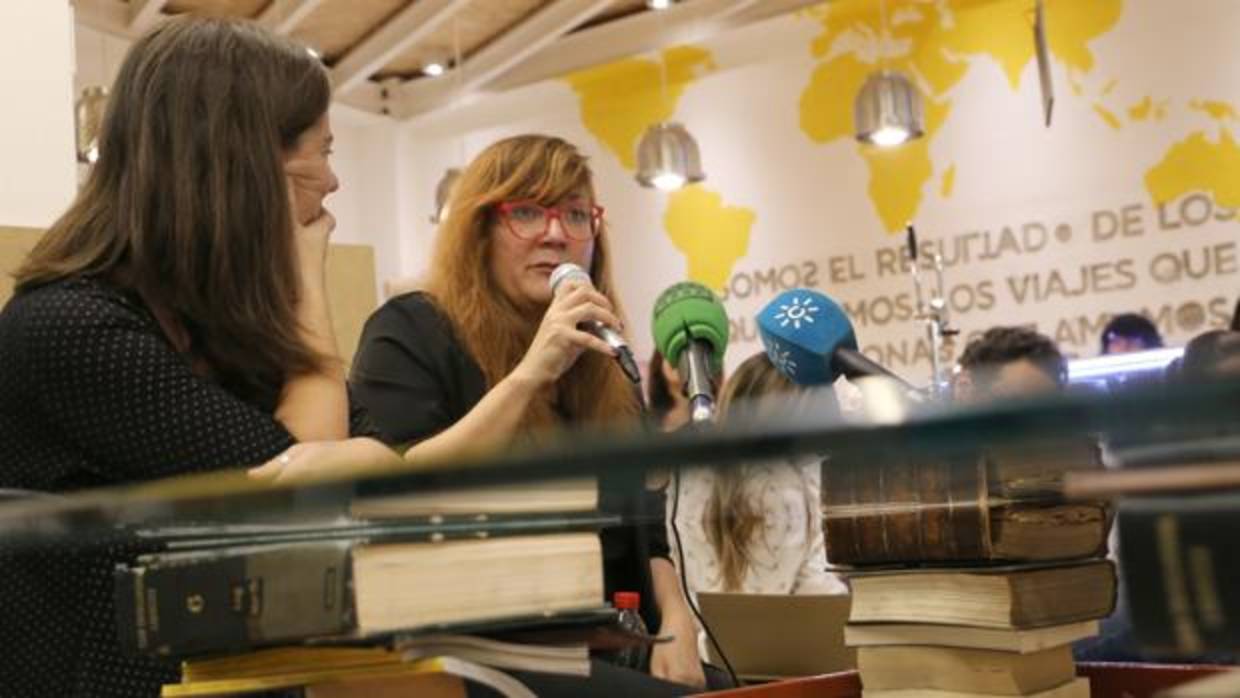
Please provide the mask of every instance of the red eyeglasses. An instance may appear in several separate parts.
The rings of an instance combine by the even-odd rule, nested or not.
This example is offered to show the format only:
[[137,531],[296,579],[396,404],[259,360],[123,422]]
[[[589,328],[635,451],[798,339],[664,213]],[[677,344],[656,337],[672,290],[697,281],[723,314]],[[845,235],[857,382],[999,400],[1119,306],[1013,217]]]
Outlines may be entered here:
[[496,208],[509,231],[518,238],[525,240],[531,240],[544,236],[549,230],[552,219],[557,219],[567,237],[579,241],[587,241],[594,238],[598,233],[604,212],[603,207],[585,202],[572,202],[557,206],[544,206],[533,200],[519,200],[499,203]]

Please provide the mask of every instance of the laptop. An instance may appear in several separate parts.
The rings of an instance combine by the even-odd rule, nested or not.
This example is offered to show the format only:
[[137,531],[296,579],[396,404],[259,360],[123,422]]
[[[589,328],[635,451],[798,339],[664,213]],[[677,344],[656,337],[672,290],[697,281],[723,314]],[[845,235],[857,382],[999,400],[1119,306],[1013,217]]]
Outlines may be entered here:
[[[844,645],[844,627],[848,617],[850,597],[846,595],[785,595],[701,592],[697,597],[701,612],[738,676],[743,679],[756,681],[832,673],[856,668],[856,652]],[[708,660],[719,666],[723,664],[707,641]]]

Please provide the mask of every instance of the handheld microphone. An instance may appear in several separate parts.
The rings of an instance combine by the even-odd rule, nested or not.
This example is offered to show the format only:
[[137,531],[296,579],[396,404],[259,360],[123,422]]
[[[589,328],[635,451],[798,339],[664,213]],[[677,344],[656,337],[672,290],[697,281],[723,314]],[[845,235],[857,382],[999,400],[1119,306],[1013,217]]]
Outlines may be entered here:
[[695,424],[713,419],[715,407],[714,379],[722,374],[723,360],[729,336],[729,322],[722,303],[708,287],[692,282],[680,282],[666,289],[656,300],[652,320],[652,332],[657,348],[666,360],[677,367],[685,383],[686,394],[690,402],[691,418]]
[[[607,343],[613,350],[615,358],[627,377],[634,383],[641,383],[641,374],[631,350],[623,336],[614,329],[598,321],[589,321],[582,324],[584,329]],[[556,295],[564,282],[570,280],[577,281],[593,288],[592,279],[586,271],[576,264],[566,262],[557,266],[550,275],[549,284],[553,295]]]
[[853,326],[840,306],[823,294],[809,289],[793,289],[780,294],[758,314],[757,321],[761,340],[773,365],[790,380],[799,385],[814,385],[831,384],[841,375],[851,379],[870,376],[880,376],[894,380],[910,391],[916,390],[910,384],[859,351]]

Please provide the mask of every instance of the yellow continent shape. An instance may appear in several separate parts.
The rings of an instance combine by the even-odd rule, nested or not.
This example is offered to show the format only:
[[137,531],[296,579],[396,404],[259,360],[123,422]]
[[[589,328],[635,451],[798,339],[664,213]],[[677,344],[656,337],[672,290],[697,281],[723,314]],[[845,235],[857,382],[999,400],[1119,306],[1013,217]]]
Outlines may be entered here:
[[721,290],[725,285],[736,262],[746,254],[756,213],[748,208],[725,205],[721,195],[700,185],[692,185],[676,191],[670,195],[664,218],[664,225],[674,246],[685,255],[688,263],[688,278],[716,290]]
[[[658,61],[640,58],[630,58],[568,74],[565,78],[579,97],[581,119],[586,129],[617,157],[622,167],[630,171],[636,170],[636,147],[641,136],[651,125],[670,120],[687,85],[697,77],[699,70],[712,70],[715,66],[709,51],[695,46],[677,46],[665,50]],[[661,70],[666,70],[666,89],[661,88]]]
[[1171,147],[1160,162],[1147,171],[1145,178],[1146,188],[1156,203],[1163,204],[1189,193],[1201,191],[1210,193],[1217,205],[1240,209],[1240,149],[1229,130],[1222,128],[1218,142],[1209,140],[1203,132],[1195,132]]

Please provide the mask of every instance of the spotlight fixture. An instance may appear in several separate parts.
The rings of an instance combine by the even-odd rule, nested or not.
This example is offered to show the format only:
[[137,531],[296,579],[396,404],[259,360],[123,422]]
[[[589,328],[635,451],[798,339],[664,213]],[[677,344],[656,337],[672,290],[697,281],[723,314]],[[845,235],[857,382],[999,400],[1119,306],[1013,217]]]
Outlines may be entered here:
[[893,147],[924,135],[920,92],[904,74],[896,70],[882,69],[883,58],[890,43],[885,0],[880,0],[879,53],[879,71],[871,75],[862,86],[854,101],[854,114],[855,136],[861,142],[882,147]]
[[650,127],[643,136],[638,146],[636,179],[641,185],[667,191],[678,189],[686,184],[705,180],[705,175],[701,166],[699,146],[682,124],[671,122],[663,122]]
[[438,77],[444,74],[447,68],[443,61],[436,60],[432,60],[425,63],[422,68],[423,74],[429,77]]
[[674,0],[647,0],[647,5],[650,10],[661,10],[668,9],[674,2]]
[[882,147],[892,147],[922,136],[924,132],[920,94],[914,85],[899,71],[883,70],[870,76],[863,85],[856,98],[854,105],[854,115],[857,140]]
[[107,102],[107,89],[102,86],[88,86],[83,89],[75,104],[76,153],[78,162],[93,165],[99,158],[98,139]]
[[435,194],[434,211],[430,217],[430,223],[437,225],[446,218],[449,212],[448,205],[453,187],[462,172],[459,168],[447,168],[436,187]]

